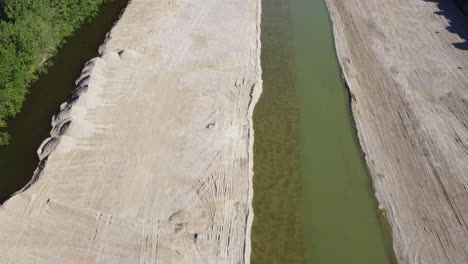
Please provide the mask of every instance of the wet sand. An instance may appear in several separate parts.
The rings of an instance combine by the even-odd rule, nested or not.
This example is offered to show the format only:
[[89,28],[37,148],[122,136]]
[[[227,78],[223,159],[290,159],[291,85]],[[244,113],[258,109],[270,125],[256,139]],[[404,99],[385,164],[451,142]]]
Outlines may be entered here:
[[350,89],[353,114],[363,152],[372,175],[377,197],[390,222],[393,231],[394,247],[399,263],[468,263],[468,197],[467,193],[468,179],[468,50],[467,41],[468,19],[462,15],[460,10],[445,1],[399,0],[382,1],[378,0],[356,1],[326,0],[331,12],[338,55],[345,79]]
[[0,263],[250,263],[250,227],[253,215],[251,205],[252,191],[252,148],[253,142],[252,111],[261,91],[260,48],[260,1],[234,1],[168,1],[132,0],[100,50],[101,56],[92,60],[85,65],[73,97],[61,106],[61,111],[53,117],[51,136],[39,147],[40,164],[29,184],[0,207]]

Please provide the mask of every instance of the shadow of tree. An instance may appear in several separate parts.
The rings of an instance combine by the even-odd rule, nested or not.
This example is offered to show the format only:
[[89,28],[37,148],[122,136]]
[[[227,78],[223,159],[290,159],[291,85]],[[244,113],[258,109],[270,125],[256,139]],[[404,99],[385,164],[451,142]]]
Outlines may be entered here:
[[5,0],[0,0],[0,20],[5,20],[6,18],[5,14],[4,13]]
[[443,16],[447,19],[450,24],[446,29],[450,32],[458,35],[463,41],[458,43],[452,43],[454,47],[463,50],[468,50],[468,16],[463,11],[462,7],[468,4],[468,0],[457,0],[453,1],[447,0],[422,0],[428,2],[432,2],[437,3],[438,9],[440,10],[434,13]]
[[456,2],[462,10],[464,13],[468,15],[468,0],[455,0]]

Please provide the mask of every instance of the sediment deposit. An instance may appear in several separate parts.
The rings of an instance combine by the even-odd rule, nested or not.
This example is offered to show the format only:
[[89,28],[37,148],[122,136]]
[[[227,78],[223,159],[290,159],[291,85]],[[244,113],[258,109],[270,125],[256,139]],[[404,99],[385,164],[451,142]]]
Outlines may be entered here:
[[260,2],[256,0],[172,0],[166,1],[132,0],[100,50],[101,55],[85,65],[72,98],[61,106],[61,111],[53,117],[51,137],[42,144],[38,152],[41,161],[30,184],[0,206],[0,263],[36,264],[67,263],[250,263],[250,227],[253,215],[251,207],[252,189],[252,111],[261,90],[259,29],[260,15]]
[[346,82],[349,86],[353,112],[360,141],[373,178],[377,197],[389,220],[393,231],[394,249],[399,263],[432,263],[436,264],[451,263],[468,263],[468,78],[468,51],[466,40],[468,28],[468,19],[448,1],[398,0],[359,0],[353,1],[327,0],[333,22],[337,51]]

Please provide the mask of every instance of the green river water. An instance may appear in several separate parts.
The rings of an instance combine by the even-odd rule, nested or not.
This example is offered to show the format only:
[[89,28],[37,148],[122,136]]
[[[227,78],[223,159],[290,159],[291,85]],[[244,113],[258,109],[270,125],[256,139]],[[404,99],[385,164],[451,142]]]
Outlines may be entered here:
[[252,230],[252,264],[314,263],[321,264],[379,264],[392,263],[391,243],[384,228],[386,220],[380,215],[369,175],[358,145],[351,119],[348,95],[342,80],[334,48],[332,30],[328,12],[323,0],[264,0],[262,12],[262,62],[264,91],[254,111],[255,142],[254,147],[254,220]]

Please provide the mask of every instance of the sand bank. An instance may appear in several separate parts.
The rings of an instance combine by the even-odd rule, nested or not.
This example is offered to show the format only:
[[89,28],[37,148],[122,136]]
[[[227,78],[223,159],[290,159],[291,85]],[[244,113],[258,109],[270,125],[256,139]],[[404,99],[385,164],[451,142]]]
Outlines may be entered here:
[[333,22],[338,56],[351,94],[352,108],[360,141],[373,177],[377,197],[392,226],[395,252],[400,263],[468,263],[468,111],[468,52],[465,40],[460,37],[466,36],[468,21],[445,1],[399,0],[359,0],[355,1],[327,0]]
[[41,162],[31,182],[0,207],[0,263],[107,263],[250,263],[250,227],[253,215],[251,207],[252,189],[252,112],[261,90],[259,27],[260,17],[260,1],[171,0],[167,1],[132,0],[100,50],[101,56],[87,63],[76,83],[77,87],[71,99],[62,105],[61,110],[53,119],[51,137],[42,144],[38,152]]

